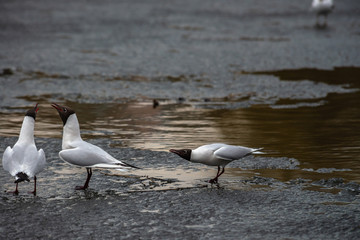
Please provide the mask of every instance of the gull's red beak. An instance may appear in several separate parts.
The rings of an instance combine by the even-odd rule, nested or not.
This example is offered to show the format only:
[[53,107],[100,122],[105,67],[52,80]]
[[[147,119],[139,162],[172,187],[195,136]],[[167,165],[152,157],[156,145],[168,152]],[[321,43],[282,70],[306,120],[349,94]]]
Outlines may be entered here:
[[36,114],[38,112],[39,108],[38,107],[38,103],[37,103],[34,108]]
[[180,154],[179,150],[173,149],[168,150],[171,152],[179,155]]
[[55,103],[53,103],[50,105],[56,109],[56,110],[61,111],[62,111],[62,107],[59,105]]

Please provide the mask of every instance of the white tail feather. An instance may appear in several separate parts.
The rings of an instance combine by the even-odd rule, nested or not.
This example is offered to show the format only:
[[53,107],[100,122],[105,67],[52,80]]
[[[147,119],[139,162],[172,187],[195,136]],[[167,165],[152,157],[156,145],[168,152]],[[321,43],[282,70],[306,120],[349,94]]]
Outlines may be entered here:
[[123,171],[127,171],[129,167],[120,165],[108,164],[102,163],[100,164],[96,164],[91,166],[91,167],[98,168],[109,168],[118,170]]
[[258,151],[263,149],[264,148],[259,148],[257,149],[253,149],[252,155],[253,154],[266,154],[264,152]]

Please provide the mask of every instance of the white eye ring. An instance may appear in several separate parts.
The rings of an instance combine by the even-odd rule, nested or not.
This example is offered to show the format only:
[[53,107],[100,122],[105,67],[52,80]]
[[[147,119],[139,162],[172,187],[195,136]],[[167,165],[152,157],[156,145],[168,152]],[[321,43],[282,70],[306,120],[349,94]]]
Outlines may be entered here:
[[67,112],[67,110],[68,109],[64,108],[64,112]]

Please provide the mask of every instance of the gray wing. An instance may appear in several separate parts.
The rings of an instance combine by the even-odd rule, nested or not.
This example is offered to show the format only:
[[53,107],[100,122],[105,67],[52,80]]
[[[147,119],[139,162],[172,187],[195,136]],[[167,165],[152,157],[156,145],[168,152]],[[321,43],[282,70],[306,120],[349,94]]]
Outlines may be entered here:
[[5,151],[3,155],[2,162],[2,163],[4,170],[8,171],[11,175],[15,176],[16,172],[16,168],[13,163],[15,163],[12,161],[13,149],[9,146],[8,146]]
[[18,156],[21,161],[19,165],[17,170],[25,172],[29,177],[32,177],[41,171],[45,166],[45,155],[42,149],[38,151],[35,145],[31,144],[32,145],[27,145],[23,146],[22,151],[18,151]]
[[227,145],[220,148],[214,152],[215,156],[222,159],[231,161],[233,160],[237,160],[244,157],[249,155],[253,153],[257,149],[248,148],[246,147],[236,146]]
[[222,147],[228,146],[230,146],[222,143],[214,143],[212,144],[204,145],[197,148],[198,149],[193,149],[198,151],[200,152],[201,151],[210,151],[214,152]]
[[34,158],[35,160],[32,164],[28,166],[28,170],[31,176],[32,175],[36,175],[42,171],[45,168],[46,164],[46,157],[44,152],[43,149],[40,149],[40,150],[36,152],[36,154]]
[[110,155],[101,149],[97,147],[92,149],[76,147],[77,148],[63,150],[58,153],[61,159],[71,164],[87,167],[91,167],[112,168],[119,168],[128,167],[123,163],[121,161],[114,158]]

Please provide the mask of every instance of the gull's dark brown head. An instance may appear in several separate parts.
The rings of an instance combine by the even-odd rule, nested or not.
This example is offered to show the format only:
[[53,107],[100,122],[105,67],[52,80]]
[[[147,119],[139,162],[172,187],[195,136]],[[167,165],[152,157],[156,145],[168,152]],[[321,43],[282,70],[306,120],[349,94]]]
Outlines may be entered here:
[[59,105],[55,103],[52,103],[51,106],[55,108],[58,111],[59,115],[63,122],[63,125],[65,125],[69,116],[75,113],[75,111],[68,107]]
[[30,109],[26,112],[25,116],[29,116],[33,118],[34,118],[34,120],[36,119],[36,115],[38,110],[39,110],[38,105],[37,103],[34,108]]
[[178,155],[184,159],[188,160],[189,162],[191,158],[191,154],[192,150],[190,149],[170,149],[169,151]]

